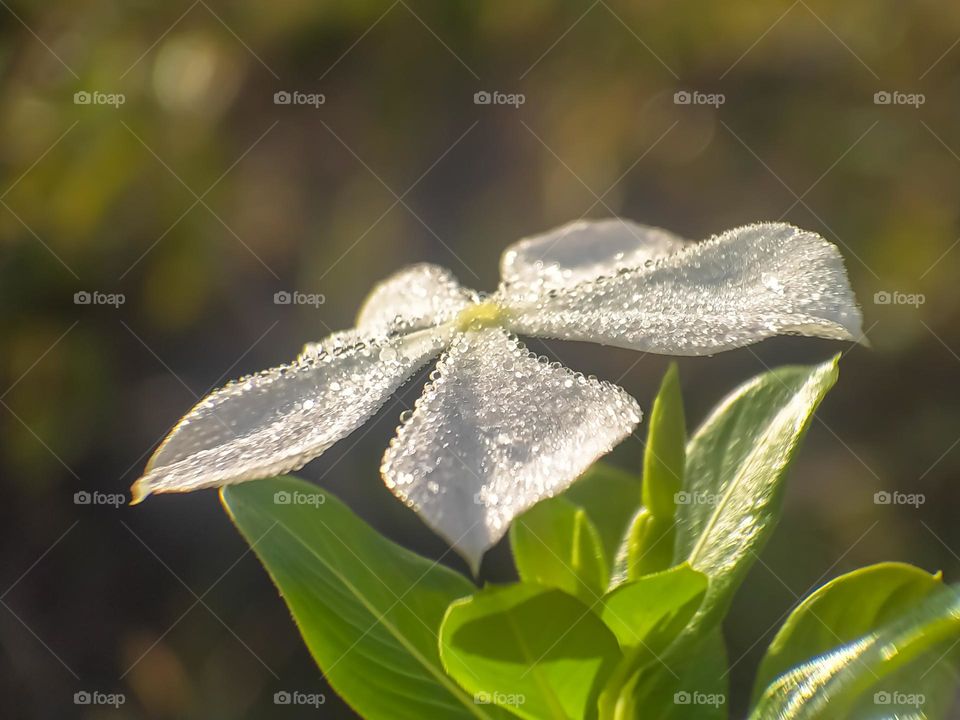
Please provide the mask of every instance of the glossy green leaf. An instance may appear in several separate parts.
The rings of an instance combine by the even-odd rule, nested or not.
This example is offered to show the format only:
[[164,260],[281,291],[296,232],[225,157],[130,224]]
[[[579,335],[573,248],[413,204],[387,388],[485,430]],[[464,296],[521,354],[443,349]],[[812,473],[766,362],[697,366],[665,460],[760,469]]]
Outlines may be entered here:
[[510,531],[510,542],[518,572],[522,580],[550,587],[556,587],[582,599],[588,606],[592,606],[606,590],[609,579],[609,568],[598,532],[584,510],[560,495],[539,503],[514,521]]
[[677,366],[673,362],[665,375],[649,416],[642,485],[642,505],[632,517],[619,543],[614,559],[611,588],[615,588],[625,581],[667,569],[673,565],[675,537],[674,523],[675,499],[682,486],[682,479],[684,474],[686,430]]
[[822,365],[784,367],[758,376],[733,392],[714,411],[688,443],[685,488],[678,494],[675,562],[689,561],[690,565],[708,575],[711,583],[700,624],[716,621],[724,613],[734,590],[752,564],[778,519],[783,477],[821,400],[836,380],[838,356]]
[[455,602],[449,609],[441,627],[440,653],[445,667],[451,676],[476,697],[506,707],[521,717],[534,720],[555,719],[579,720],[591,716],[600,687],[621,657],[616,637],[585,604],[560,590],[524,583],[487,588],[474,596]]
[[610,564],[615,557],[628,526],[640,506],[641,494],[641,483],[639,475],[632,474],[613,466],[598,461],[586,471],[562,496],[585,510],[597,530],[603,545],[605,556]]
[[952,587],[932,594],[898,619],[810,660],[782,675],[768,687],[751,715],[751,720],[836,720],[846,718],[945,718],[950,697],[956,684],[956,659],[951,651],[960,637],[960,591]]
[[701,636],[690,636],[690,644],[673,646],[655,661],[639,668],[613,693],[611,689],[605,689],[600,705],[600,720],[635,720],[639,718],[655,718],[659,720],[725,720],[727,716],[728,683],[726,650],[719,628],[713,628]]
[[707,577],[686,565],[682,565],[660,573],[652,574],[622,585],[604,597],[600,613],[603,620],[617,637],[624,655],[602,692],[599,704],[601,715],[612,715],[624,689],[645,665],[660,663],[665,652],[693,617],[700,605],[707,589]]
[[672,566],[675,540],[675,524],[672,518],[655,517],[645,508],[641,508],[634,517],[618,550],[611,576],[610,590],[614,589],[626,581],[636,579],[645,575],[665,570]]
[[437,717],[464,718],[502,718],[505,714],[497,708],[479,705],[444,672],[438,653],[437,640],[441,621],[449,603],[476,590],[463,576],[405,550],[381,536],[324,489],[289,476],[225,487],[220,493],[224,506],[267,570],[285,600],[312,655],[335,690],[365,718],[384,719]]
[[663,652],[693,616],[702,601],[707,589],[707,577],[686,565],[680,565],[663,572],[649,575],[622,585],[603,598],[600,612],[601,618],[616,636],[623,650],[644,650],[650,658]]
[[932,575],[921,569],[903,563],[881,563],[843,575],[822,586],[803,601],[791,614],[771,643],[757,673],[754,700],[780,675],[810,659],[866,634],[903,615],[933,593],[944,589],[939,575]]
[[665,375],[649,416],[647,438],[644,455],[642,495],[643,504],[654,517],[673,518],[675,509],[675,494],[681,490],[684,475],[685,459],[686,427],[677,365],[672,362]]

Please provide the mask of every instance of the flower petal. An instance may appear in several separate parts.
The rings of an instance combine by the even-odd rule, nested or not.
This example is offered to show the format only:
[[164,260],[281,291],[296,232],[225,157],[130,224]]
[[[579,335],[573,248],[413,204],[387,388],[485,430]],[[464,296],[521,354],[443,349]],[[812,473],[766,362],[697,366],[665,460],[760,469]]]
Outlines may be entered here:
[[411,415],[399,429],[384,457],[382,471],[387,486],[421,515],[425,522],[452,545],[476,571],[483,553],[505,534],[513,518],[540,500],[560,493],[596,460],[630,433],[642,416],[635,400],[619,387],[579,375],[559,365],[540,361],[500,327],[467,331],[452,342]]
[[357,320],[356,329],[374,333],[384,333],[400,329],[406,331],[431,327],[451,319],[461,310],[475,300],[475,293],[461,286],[451,272],[437,265],[423,263],[404,268],[374,287],[362,305]]
[[569,223],[545,233],[522,239],[507,248],[501,258],[501,276],[506,292],[514,295],[572,286],[584,281],[615,274],[621,269],[642,267],[646,262],[669,255],[682,249],[688,242],[665,230],[642,225],[618,218],[600,220],[582,220]]
[[765,223],[734,229],[655,262],[652,266],[624,272],[569,288],[541,293],[531,302],[508,302],[509,328],[515,332],[535,336],[589,341],[652,352],[679,355],[704,355],[743,346],[777,334],[797,334],[847,340],[861,338],[861,317],[838,249],[817,234],[780,223]]
[[408,377],[442,349],[450,335],[432,330],[400,336],[370,340],[354,332],[338,333],[310,347],[295,362],[235,381],[205,397],[177,424],[153,456],[146,471],[133,487],[134,502],[153,492],[179,492],[246,481],[298,469],[365,422]]

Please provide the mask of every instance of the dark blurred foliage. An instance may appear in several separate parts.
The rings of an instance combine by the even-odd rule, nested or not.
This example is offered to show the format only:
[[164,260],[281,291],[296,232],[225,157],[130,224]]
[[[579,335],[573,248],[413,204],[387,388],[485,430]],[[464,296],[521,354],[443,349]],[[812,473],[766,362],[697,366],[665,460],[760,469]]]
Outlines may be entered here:
[[[33,2],[5,0],[0,8],[0,166],[0,437],[4,500],[0,507],[0,695],[4,717],[222,718],[299,716],[271,703],[277,690],[327,691],[328,704],[303,716],[350,716],[314,667],[269,580],[220,509],[215,493],[158,497],[137,508],[75,505],[76,491],[125,492],[162,436],[199,396],[225,379],[289,360],[304,342],[348,326],[369,285],[406,263],[427,260],[451,267],[467,285],[493,290],[499,254],[508,241],[579,217],[618,214],[698,238],[750,221],[785,218],[841,245],[864,311],[872,350],[793,338],[680,364],[691,427],[735,384],[777,363],[818,361],[842,349],[841,380],[821,410],[791,476],[783,523],[737,599],[727,626],[734,712],[742,714],[752,673],[779,619],[813,584],[868,562],[900,558],[960,580],[958,505],[960,366],[960,74],[960,5],[940,1],[652,2],[365,2]],[[336,492],[378,529],[417,551],[440,558],[446,547],[382,487],[377,465],[399,415],[418,395],[414,382],[377,419],[302,472]],[[647,408],[668,359],[558,342],[548,349],[573,367],[621,382]],[[121,710],[75,706],[73,692],[93,689],[127,694]],[[319,309],[273,304],[281,289],[326,295]],[[473,104],[481,89],[525,94],[522,107]],[[875,505],[879,490],[924,493],[921,507]],[[273,104],[278,90],[325,94],[320,107]],[[500,546],[485,563],[483,579],[509,579],[509,553]],[[124,294],[120,307],[74,304],[77,291]],[[680,90],[724,94],[720,107],[674,103]],[[877,91],[924,94],[922,106],[874,104]],[[612,458],[637,470],[644,426]],[[81,91],[124,94],[120,107],[74,103]],[[874,303],[883,291],[923,294],[920,306]]]

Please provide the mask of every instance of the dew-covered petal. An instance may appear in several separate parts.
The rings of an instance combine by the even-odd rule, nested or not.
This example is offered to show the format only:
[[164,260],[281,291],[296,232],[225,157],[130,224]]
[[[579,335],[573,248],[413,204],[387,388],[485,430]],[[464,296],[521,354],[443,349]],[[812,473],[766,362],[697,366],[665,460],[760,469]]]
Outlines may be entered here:
[[476,569],[484,552],[504,535],[512,519],[538,501],[561,492],[592,463],[628,435],[640,419],[640,411],[634,399],[617,386],[579,375],[559,365],[539,360],[499,327],[469,331],[457,337],[440,361],[413,412],[405,420],[384,456],[382,471],[387,487],[414,509]]
[[243,378],[209,394],[179,422],[153,456],[144,475],[132,488],[135,502],[154,492],[179,492],[246,481],[298,469],[365,422],[410,375],[442,350],[449,337],[440,331],[430,330],[403,336],[368,339],[355,332],[338,333],[311,347],[292,363]]
[[776,334],[795,334],[847,340],[860,338],[862,320],[838,249],[819,235],[781,223],[764,223],[734,229],[656,261],[649,266],[584,283],[572,288],[542,292],[534,301],[510,303],[508,327],[519,334],[594,342],[652,352],[679,355],[704,355],[747,345]]
[[461,310],[475,300],[475,293],[461,286],[451,272],[437,265],[421,263],[403,269],[375,286],[365,300],[359,312],[356,326],[358,330],[373,333],[384,333],[397,330],[407,331],[431,327],[452,319]]
[[522,239],[507,248],[501,257],[500,270],[505,293],[513,295],[526,295],[546,290],[567,287],[602,276],[614,274],[623,269],[641,267],[648,261],[667,256],[682,249],[688,243],[668,230],[638,224],[621,218],[598,220],[581,220],[569,223],[544,233]]

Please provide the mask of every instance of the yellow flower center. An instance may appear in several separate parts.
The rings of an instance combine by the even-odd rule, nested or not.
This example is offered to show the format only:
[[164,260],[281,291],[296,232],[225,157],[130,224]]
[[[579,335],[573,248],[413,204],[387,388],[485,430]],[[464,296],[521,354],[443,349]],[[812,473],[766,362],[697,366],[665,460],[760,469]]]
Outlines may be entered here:
[[494,300],[486,300],[479,303],[471,305],[460,312],[455,321],[456,329],[461,332],[499,326],[503,323],[507,315],[506,309]]

